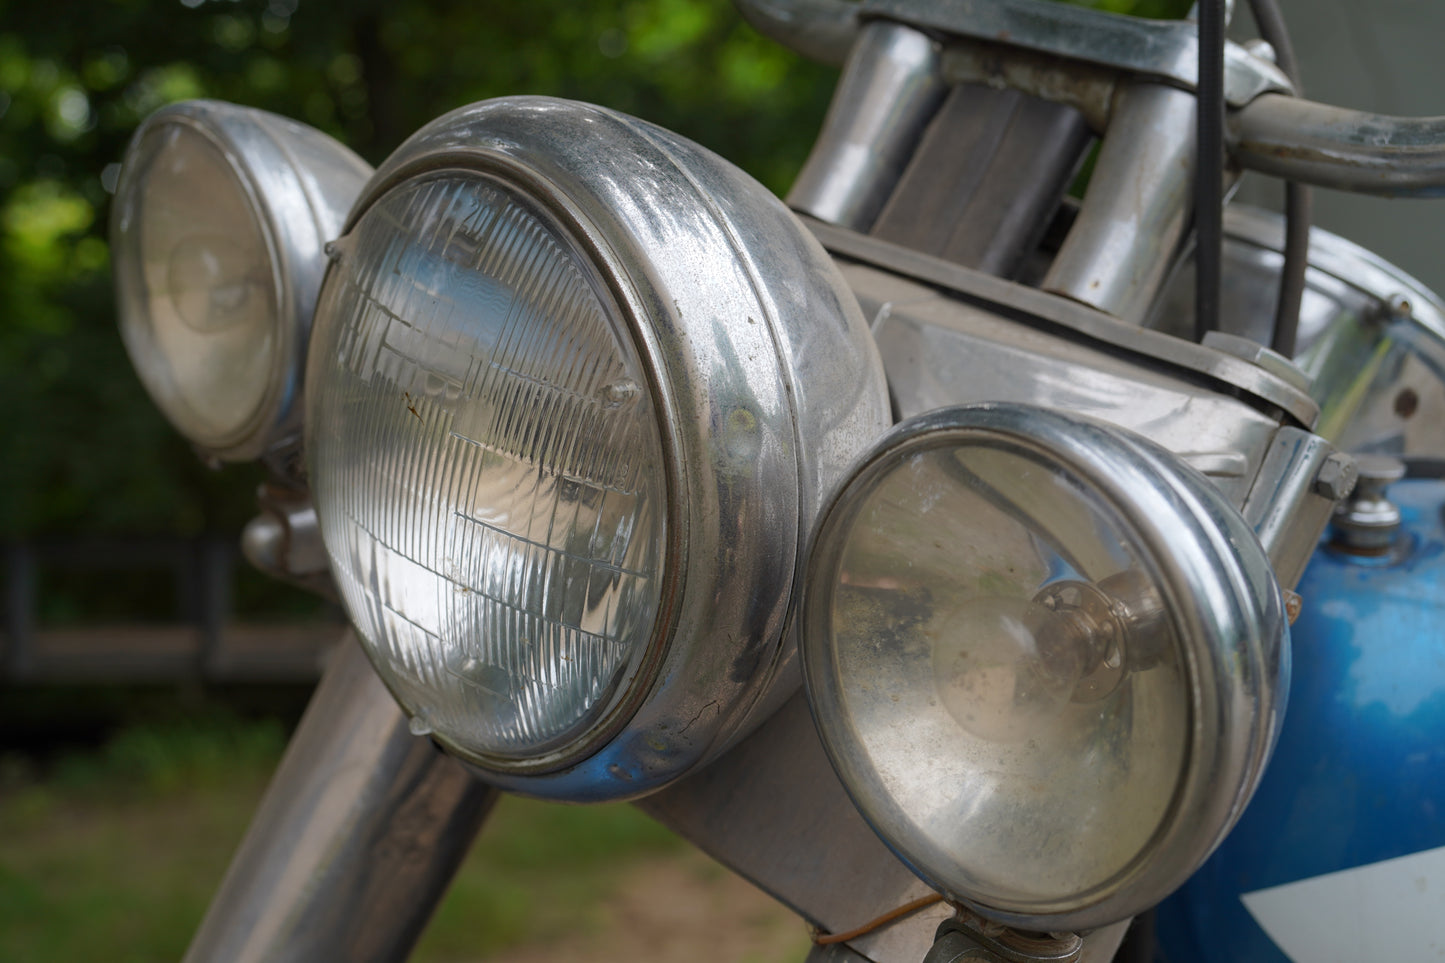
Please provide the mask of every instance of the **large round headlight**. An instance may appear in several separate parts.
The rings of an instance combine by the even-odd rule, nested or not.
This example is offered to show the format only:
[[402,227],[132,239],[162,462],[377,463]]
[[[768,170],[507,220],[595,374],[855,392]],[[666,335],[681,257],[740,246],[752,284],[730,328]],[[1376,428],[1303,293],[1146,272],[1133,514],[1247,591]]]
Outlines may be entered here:
[[309,127],[258,110],[212,101],[189,101],[157,111],[140,127],[127,151],[112,218],[112,241],[122,337],[144,385],[171,424],[206,453],[230,459],[250,459],[299,427],[299,379],[312,309],[326,263],[322,246],[335,235],[371,169],[342,145]]
[[337,581],[374,664],[421,730],[515,789],[572,798],[636,795],[675,777],[737,736],[777,672],[799,544],[829,484],[887,422],[881,366],[855,303],[827,256],[782,205],[726,162],[655,127],[600,109],[537,97],[484,103],[439,119],[412,138],[377,172],[337,245],[318,309],[308,372],[307,439],[312,486]]
[[1167,453],[1114,427],[1018,404],[946,409],[900,425],[870,454],[824,515],[808,567],[803,617],[803,665],[819,730],[843,782],[874,829],[935,888],[995,919],[1038,931],[1088,929],[1143,911],[1185,880],[1232,825],[1257,780],[1277,727],[1288,631],[1268,559],[1242,517],[1203,479]]
[[668,483],[660,423],[646,371],[616,303],[567,230],[519,191],[477,173],[444,172],[407,181],[384,195],[358,220],[324,306],[328,337],[318,356],[315,480],[359,628],[376,646],[400,699],[417,710],[418,725],[434,728],[478,756],[520,761],[547,754],[598,722],[657,654],[650,644],[666,582]]

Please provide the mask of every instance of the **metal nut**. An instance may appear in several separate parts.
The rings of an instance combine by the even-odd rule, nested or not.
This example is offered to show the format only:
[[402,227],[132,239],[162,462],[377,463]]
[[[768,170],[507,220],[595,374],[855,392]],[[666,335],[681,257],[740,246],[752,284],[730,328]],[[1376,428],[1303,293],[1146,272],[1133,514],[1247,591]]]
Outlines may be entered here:
[[1316,493],[1333,501],[1338,501],[1348,496],[1354,488],[1358,474],[1355,460],[1349,455],[1342,452],[1333,452],[1325,458],[1315,478],[1313,488]]

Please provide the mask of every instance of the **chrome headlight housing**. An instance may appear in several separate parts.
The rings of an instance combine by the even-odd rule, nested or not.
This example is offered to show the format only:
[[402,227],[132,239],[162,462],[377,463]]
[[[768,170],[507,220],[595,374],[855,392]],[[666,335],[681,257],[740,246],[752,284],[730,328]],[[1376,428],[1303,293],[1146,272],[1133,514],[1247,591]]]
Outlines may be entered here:
[[377,172],[350,217],[322,291],[307,374],[306,437],[312,489],[336,580],[374,664],[415,725],[504,786],[538,795],[591,799],[638,795],[678,776],[739,736],[784,667],[790,591],[805,535],[829,485],[888,422],[883,370],[855,302],[824,251],[777,200],[726,161],[661,129],[604,109],[544,98],[511,98],[474,105],[437,119],[408,140]]
[[931,886],[992,919],[1036,931],[1087,930],[1142,912],[1184,881],[1221,840],[1254,790],[1278,729],[1288,674],[1287,622],[1269,560],[1246,522],[1209,482],[1164,450],[1119,428],[1033,406],[996,404],[943,409],[902,423],[871,451],[825,511],[807,567],[801,644],[810,702],[828,754],[858,808],[883,839]]
[[372,168],[345,147],[315,129],[263,111],[215,101],[196,100],[176,104],[153,113],[138,129],[127,150],[113,208],[111,238],[122,337],[143,384],[166,418],[205,454],[229,460],[249,460],[300,432],[300,379],[313,308],[325,268],[324,244],[336,234]]

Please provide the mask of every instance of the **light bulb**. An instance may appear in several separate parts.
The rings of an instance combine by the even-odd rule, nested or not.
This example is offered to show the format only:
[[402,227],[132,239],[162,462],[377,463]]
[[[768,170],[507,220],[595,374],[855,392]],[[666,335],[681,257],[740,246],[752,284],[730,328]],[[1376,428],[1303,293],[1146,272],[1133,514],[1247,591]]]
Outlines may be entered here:
[[1039,735],[1062,713],[1083,673],[1085,658],[1084,645],[1073,644],[1052,624],[1060,621],[1054,613],[1029,599],[982,597],[961,605],[934,636],[933,663],[936,690],[943,705],[964,730],[987,740],[1014,744]]
[[231,239],[218,234],[199,234],[183,238],[174,247],[168,260],[168,293],[182,321],[193,330],[200,333],[217,332],[253,320],[257,310],[247,312],[248,302],[255,303],[258,310],[264,312],[268,306],[250,297],[253,288],[260,288],[264,296],[265,276],[258,277],[252,253]]
[[[1089,583],[1065,580],[1048,586],[1032,598],[976,597],[963,602],[944,617],[934,619],[928,635],[932,640],[934,681],[940,701],[962,728],[978,737],[999,743],[1014,743],[1043,736],[1070,702],[1094,701],[1116,688],[1122,677],[1125,628],[1115,599]],[[1088,676],[1090,685],[1079,685]]]

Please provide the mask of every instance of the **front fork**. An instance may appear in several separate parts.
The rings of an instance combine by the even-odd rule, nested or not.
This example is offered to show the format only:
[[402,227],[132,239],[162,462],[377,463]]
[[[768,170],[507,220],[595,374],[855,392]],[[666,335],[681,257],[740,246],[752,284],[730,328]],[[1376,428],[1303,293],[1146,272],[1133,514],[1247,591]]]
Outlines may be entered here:
[[[407,720],[373,670],[350,631],[335,648],[322,679],[185,958],[185,963],[295,963],[339,959],[353,963],[401,963],[406,960],[499,795],[426,739],[411,735]],[[708,818],[728,808],[749,815],[758,800],[738,787],[745,782],[736,770],[749,768],[774,745],[804,746],[803,758],[823,757],[808,715],[798,702],[691,783],[693,793],[674,791],[662,806],[676,823]],[[858,831],[835,834],[831,845],[810,846],[800,839],[790,861],[826,866],[838,851],[851,852],[865,835],[881,857],[868,863],[907,875],[850,811]],[[1080,960],[1099,963],[1110,960],[1128,922],[1089,935]],[[805,916],[828,917],[839,897],[824,879],[814,879],[811,897],[784,901],[809,904]],[[845,943],[815,949],[811,963],[866,963],[870,960]],[[919,959],[930,938],[921,932],[893,936],[908,957]],[[922,918],[894,924],[904,930],[938,926],[936,917],[920,913]]]
[[406,718],[371,667],[354,635],[349,631],[332,651],[327,668],[237,853],[185,958],[185,963],[274,963],[327,960],[387,963],[406,959],[499,794],[423,738],[411,735]]

